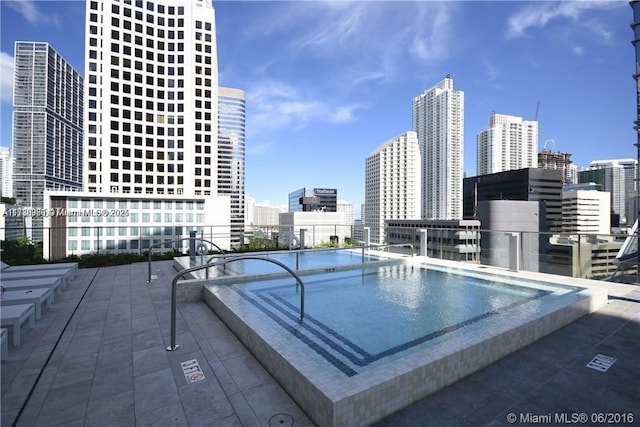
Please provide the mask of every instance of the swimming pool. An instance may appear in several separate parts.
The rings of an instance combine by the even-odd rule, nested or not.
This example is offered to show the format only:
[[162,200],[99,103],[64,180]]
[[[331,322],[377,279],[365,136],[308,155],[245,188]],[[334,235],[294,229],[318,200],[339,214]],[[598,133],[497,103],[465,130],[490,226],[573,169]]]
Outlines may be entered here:
[[396,265],[303,276],[305,283],[305,320],[301,323],[297,322],[300,297],[291,278],[237,284],[224,288],[234,291],[248,303],[266,315],[285,331],[292,334],[303,344],[307,345],[347,376],[353,376],[382,360],[392,358],[434,340],[445,339],[447,335],[486,319],[516,309],[522,312],[537,311],[542,301],[577,292],[576,287],[544,286],[535,283],[491,281],[485,278],[464,276],[443,270],[402,264]]
[[222,285],[207,285],[204,299],[318,425],[364,425],[369,424],[473,372],[590,312],[606,302],[606,293],[581,286],[580,282],[570,278],[560,278],[561,284],[549,283],[549,276],[484,270],[475,265],[462,267],[457,263],[417,258],[399,261],[396,265],[346,269],[328,274],[302,275],[305,285],[305,319],[300,323],[297,314],[300,301],[292,278],[236,280]]
[[[332,268],[380,261],[389,260],[389,258],[379,254],[362,253],[361,249],[315,249],[299,251],[284,251],[262,252],[256,254],[279,261],[296,270],[307,270]],[[283,270],[275,264],[253,260],[242,260],[209,269],[209,278],[228,276],[239,276],[271,274],[282,275]],[[241,256],[243,254],[205,256],[199,258],[196,263],[203,264],[208,261],[212,262],[237,256]],[[197,272],[198,277],[205,278],[205,271]],[[189,257],[181,257],[185,266]]]

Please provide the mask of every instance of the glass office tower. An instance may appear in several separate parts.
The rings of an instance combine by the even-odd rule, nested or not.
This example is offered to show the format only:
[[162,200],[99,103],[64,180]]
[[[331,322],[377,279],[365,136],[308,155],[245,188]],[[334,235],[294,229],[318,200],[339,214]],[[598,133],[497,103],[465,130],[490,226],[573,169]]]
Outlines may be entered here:
[[[17,203],[23,206],[38,209],[43,207],[44,189],[69,190],[80,189],[82,185],[83,87],[83,78],[64,58],[46,42],[19,41],[15,43],[13,134],[13,153],[15,160],[13,175],[14,194]],[[32,216],[32,241],[37,244],[43,240],[43,217],[37,214]]]

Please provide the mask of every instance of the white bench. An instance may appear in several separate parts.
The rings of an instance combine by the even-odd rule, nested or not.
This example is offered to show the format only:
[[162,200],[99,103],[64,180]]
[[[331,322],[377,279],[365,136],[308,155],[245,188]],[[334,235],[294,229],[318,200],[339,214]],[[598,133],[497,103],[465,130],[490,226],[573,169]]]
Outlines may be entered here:
[[35,307],[35,320],[39,320],[41,318],[42,308],[42,304],[46,302],[48,307],[51,307],[51,303],[53,302],[53,293],[51,288],[32,288],[34,289],[22,290],[5,290],[0,296],[0,304],[3,308],[6,306],[32,303]]
[[46,270],[54,270],[63,271],[69,274],[68,280],[70,281],[74,279],[77,273],[78,267],[78,263],[59,263],[30,265],[10,266],[2,262],[2,267],[0,273],[0,277],[2,273],[25,272],[36,272]]
[[0,331],[1,331],[0,336],[0,360],[6,360],[8,357],[8,346],[7,329],[3,327]]
[[17,290],[25,290],[37,288],[50,288],[57,294],[61,294],[61,279],[53,277],[51,278],[45,278],[26,280],[7,280],[0,278],[0,284],[6,291]]
[[28,322],[29,328],[33,328],[35,325],[35,309],[33,304],[23,304],[21,305],[16,305],[3,307],[0,311],[1,327],[6,327],[9,329],[9,333],[13,336],[13,345],[16,346],[20,345],[21,337],[21,328],[23,323]]
[[5,281],[9,281],[30,280],[44,278],[61,278],[61,286],[63,290],[66,289],[67,284],[71,281],[71,271],[64,269],[50,270],[52,269],[43,269],[36,271],[22,271],[4,270],[0,272],[0,282]]

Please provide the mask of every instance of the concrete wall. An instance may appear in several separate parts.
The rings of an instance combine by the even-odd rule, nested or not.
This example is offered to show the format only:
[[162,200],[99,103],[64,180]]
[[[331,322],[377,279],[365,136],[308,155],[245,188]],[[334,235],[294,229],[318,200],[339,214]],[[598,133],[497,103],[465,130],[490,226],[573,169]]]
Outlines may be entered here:
[[510,256],[516,256],[509,251],[509,240],[512,232],[522,232],[522,242],[521,267],[528,271],[539,271],[539,259],[540,245],[545,236],[537,234],[544,228],[545,214],[544,204],[540,202],[505,200],[494,200],[478,202],[478,218],[482,224],[481,253],[481,263],[494,266],[506,268],[510,266]]

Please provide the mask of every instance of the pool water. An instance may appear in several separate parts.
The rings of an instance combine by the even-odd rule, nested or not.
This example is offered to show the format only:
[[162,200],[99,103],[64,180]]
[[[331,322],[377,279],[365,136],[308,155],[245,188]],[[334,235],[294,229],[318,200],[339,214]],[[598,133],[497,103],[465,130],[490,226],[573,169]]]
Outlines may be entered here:
[[[305,270],[321,268],[334,268],[340,266],[360,264],[364,262],[379,261],[383,259],[379,256],[366,254],[363,259],[362,250],[344,250],[346,249],[332,250],[323,249],[316,250],[277,252],[263,252],[258,254],[281,262],[293,269]],[[234,275],[251,275],[275,273],[283,273],[282,268],[272,263],[255,260],[238,260],[217,268],[218,274],[227,276]],[[222,259],[222,256],[216,256],[212,260]]]
[[537,313],[543,300],[573,293],[577,288],[545,285],[522,281],[500,280],[496,278],[465,276],[445,270],[402,264],[397,265],[302,276],[305,284],[305,318],[299,323],[300,295],[292,278],[257,281],[230,286],[245,302],[269,317],[278,326],[312,349],[345,375],[354,376],[381,359],[393,358],[435,341],[441,341],[454,332],[469,328],[481,321],[513,311],[520,313]]
[[[377,252],[380,261],[349,267],[321,268],[301,273],[305,291],[305,318],[299,321],[301,289],[291,277],[268,275],[221,277],[204,282],[204,292],[197,292],[318,426],[366,426],[472,373],[601,307],[607,302],[606,291],[586,280],[526,272],[517,272],[422,257],[408,257],[389,259],[388,254]],[[359,264],[356,250],[353,260],[345,264]]]

